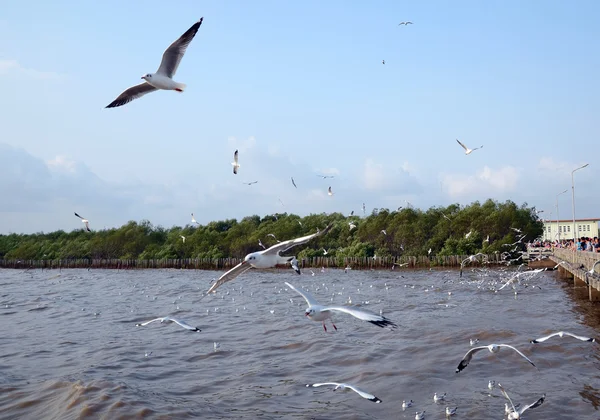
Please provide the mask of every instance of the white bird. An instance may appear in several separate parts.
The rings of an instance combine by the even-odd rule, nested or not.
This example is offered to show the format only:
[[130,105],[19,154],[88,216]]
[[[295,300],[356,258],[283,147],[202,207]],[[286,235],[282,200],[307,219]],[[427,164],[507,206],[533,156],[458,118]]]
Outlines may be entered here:
[[473,149],[470,149],[457,139],[456,140],[459,145],[463,147],[465,151],[465,154],[468,155],[474,151],[479,149],[483,147],[483,146],[478,147]]
[[405,410],[405,409],[411,407],[413,403],[412,399],[407,402],[408,401],[403,400],[402,405],[402,409]]
[[106,108],[118,107],[126,104],[148,93],[158,90],[174,90],[182,93],[187,85],[175,82],[173,78],[184,55],[187,48],[195,36],[204,18],[200,18],[200,20],[193,25],[178,39],[174,42],[164,51],[161,63],[156,73],[148,73],[141,77],[145,81],[124,91],[113,101]]
[[285,282],[288,287],[302,296],[309,306],[305,311],[305,315],[311,320],[316,322],[321,321],[323,325],[324,330],[327,331],[325,324],[325,320],[330,319],[335,331],[337,328],[331,319],[332,311],[342,312],[353,316],[361,320],[369,322],[382,328],[388,326],[392,328],[396,327],[397,325],[385,317],[368,312],[358,308],[343,306],[338,306],[334,305],[330,306],[326,306],[320,305],[318,301],[308,292],[297,289],[289,283]]
[[185,243],[186,237],[182,235],[179,236],[182,238],[182,242]]
[[423,420],[425,417],[425,410],[421,412],[416,412],[415,416],[415,420]]
[[91,230],[89,226],[89,221],[86,219],[82,217],[75,212],[74,211],[74,215],[81,219],[81,220],[85,227],[88,232],[91,232]]
[[213,345],[213,350],[216,352],[220,347],[220,343],[218,342],[214,342]]
[[[284,257],[279,254],[294,247],[308,242],[315,237],[325,234],[331,229],[332,225],[330,224],[322,231],[309,235],[298,238],[280,242],[264,250],[251,253],[246,255],[243,261],[222,275],[209,289],[207,294],[209,294],[217,289],[221,285],[234,279],[251,268],[272,268],[279,264],[288,264],[296,257]],[[300,274],[300,270],[296,271]]]
[[457,411],[457,407],[452,408],[447,406],[445,412],[446,416],[451,416],[455,415]]
[[439,401],[445,400],[446,393],[445,393],[441,395],[436,394],[438,393],[434,393],[433,400],[437,403]]
[[174,318],[167,316],[166,317],[162,317],[153,319],[152,320],[141,323],[136,324],[136,326],[145,326],[151,323],[156,321],[160,321],[162,323],[170,323],[174,322],[184,328],[188,330],[197,332],[202,331],[196,327],[193,327],[185,322],[185,321]]
[[331,185],[330,187],[329,185],[328,191],[328,195],[331,196],[334,194],[332,191]]
[[489,390],[493,390],[495,388],[496,384],[494,380],[489,380],[488,384],[488,388]]
[[432,250],[430,247],[428,250],[428,256],[431,254]]
[[296,184],[293,177],[291,177],[291,181],[294,187],[297,188]]
[[240,166],[240,165],[238,162],[238,151],[237,149],[234,153],[234,162],[230,163],[233,167],[233,173],[236,175]]
[[328,254],[328,250],[327,250],[324,248],[322,248],[323,254],[324,256]]
[[518,353],[522,357],[535,367],[535,364],[526,356],[521,352],[514,347],[506,344],[489,344],[491,345],[475,347],[468,351],[460,362],[456,370],[456,374],[468,366],[474,354],[482,350],[487,349],[492,353],[497,353],[501,347],[506,347],[511,349]]
[[354,223],[350,222],[348,223],[349,225],[349,230],[351,230],[357,227],[356,226]]
[[282,242],[278,240],[274,234],[270,233],[266,235],[269,236],[273,238],[278,242]]
[[472,233],[472,231],[469,231],[469,232],[465,234],[465,238],[468,239]]
[[535,408],[539,406],[544,402],[546,395],[545,394],[535,402],[529,405],[524,406],[524,407],[517,411],[517,409],[508,395],[500,383],[498,383],[498,387],[501,391],[505,397],[510,403],[512,407],[512,411],[508,415],[508,420],[520,420],[521,416],[526,410]]
[[196,220],[193,213],[191,213],[192,218],[191,221],[192,224],[196,224],[200,225],[199,224]]
[[384,229],[380,231],[382,232],[380,233],[383,233],[386,237],[387,235],[387,233],[385,229]]
[[462,277],[463,268],[467,263],[474,262],[476,261],[478,256],[484,256],[485,258],[485,254],[481,253],[477,253],[466,258],[461,262],[460,271],[460,277]]
[[489,235],[487,235],[487,237],[483,242],[483,243],[488,242],[489,244]]
[[381,403],[382,401],[378,398],[371,394],[353,385],[348,384],[344,383],[328,382],[329,383],[324,383],[306,384],[306,387],[334,386],[333,392],[338,389],[344,390],[345,389],[349,389],[357,393],[362,397],[376,403]]
[[290,261],[290,263],[291,267],[295,270],[297,274],[301,274],[300,270],[298,266],[298,261],[294,255]]
[[321,175],[317,174],[317,176],[321,177],[322,179],[333,178],[335,177],[332,175]]
[[476,339],[470,339],[470,346],[473,346],[479,343],[479,339],[475,338]]
[[569,332],[564,331],[560,331],[551,334],[547,336],[532,340],[530,340],[530,343],[540,343],[545,341],[552,337],[557,336],[561,338],[566,335],[578,339],[582,341],[592,342],[596,342],[595,338],[592,338],[581,336],[576,335]]
[[263,245],[260,239],[258,241],[259,247],[260,245],[263,249],[267,249],[266,248],[264,245],[264,243]]

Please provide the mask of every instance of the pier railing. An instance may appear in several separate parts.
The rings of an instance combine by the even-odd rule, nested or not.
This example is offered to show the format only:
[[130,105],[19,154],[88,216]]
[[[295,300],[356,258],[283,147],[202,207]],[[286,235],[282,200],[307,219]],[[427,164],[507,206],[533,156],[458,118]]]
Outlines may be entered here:
[[[6,260],[0,259],[0,268],[27,269],[54,269],[81,268],[108,269],[189,269],[212,270],[223,270],[232,268],[243,260],[236,258],[219,258],[217,259],[67,259],[45,260]],[[302,268],[341,268],[350,267],[354,269],[378,269],[407,268],[460,267],[461,262],[469,256],[427,256],[371,257],[313,257],[300,260],[299,263]],[[491,254],[467,265],[472,266],[507,264],[498,254]]]
[[583,266],[588,272],[593,267],[596,262],[600,260],[600,253],[595,252],[581,251],[575,251],[567,249],[559,248],[555,248],[553,255],[564,261],[568,262],[574,266],[579,267]]

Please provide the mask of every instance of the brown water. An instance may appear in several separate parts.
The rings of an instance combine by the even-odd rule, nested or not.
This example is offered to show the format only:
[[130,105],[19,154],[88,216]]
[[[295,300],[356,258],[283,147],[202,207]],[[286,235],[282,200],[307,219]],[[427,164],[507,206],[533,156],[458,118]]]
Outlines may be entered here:
[[[542,288],[520,287],[517,297],[509,287],[496,294],[491,289],[509,274],[501,271],[467,271],[461,282],[456,271],[328,271],[296,275],[293,271],[249,272],[219,289],[217,295],[197,301],[217,272],[181,270],[154,270],[138,271],[92,270],[34,271],[0,270],[0,419],[148,418],[373,419],[414,419],[416,410],[426,410],[426,419],[443,419],[445,406],[459,406],[457,418],[482,419],[503,418],[505,400],[498,390],[487,390],[488,379],[504,384],[515,403],[530,404],[546,393],[545,404],[524,414],[526,419],[600,419],[600,344],[559,337],[538,345],[529,344],[529,340],[559,329],[600,338],[600,311],[552,273],[543,273],[530,282]],[[309,290],[319,301],[359,304],[398,323],[397,330],[383,329],[342,314],[334,317],[339,331],[325,334],[321,325],[304,317],[305,300],[284,286],[285,280]],[[506,343],[518,347],[536,363],[538,370],[507,348],[496,354],[479,352],[465,370],[456,375],[456,367],[476,336],[481,344]],[[352,392],[332,392],[330,388],[305,388],[305,383],[339,381],[354,383],[384,400],[376,405]],[[173,324],[154,324],[136,328],[135,323],[171,314],[203,329],[192,333]],[[447,393],[447,403],[434,404],[433,392]],[[415,400],[412,408],[401,411],[402,399]],[[213,342],[221,343],[215,352]]]

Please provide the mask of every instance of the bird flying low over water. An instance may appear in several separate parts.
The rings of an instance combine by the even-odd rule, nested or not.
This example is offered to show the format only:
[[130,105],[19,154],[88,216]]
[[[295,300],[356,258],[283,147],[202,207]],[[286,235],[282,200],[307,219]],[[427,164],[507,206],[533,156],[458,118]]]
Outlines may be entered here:
[[161,63],[158,69],[155,73],[148,73],[141,77],[145,82],[129,88],[122,93],[105,108],[112,108],[124,105],[148,93],[158,90],[174,90],[182,93],[187,85],[175,82],[173,78],[184,55],[187,48],[195,36],[204,18],[200,18],[200,20],[193,25],[178,39],[174,42],[164,51]]
[[483,145],[479,147],[472,149],[470,149],[457,139],[456,140],[460,146],[462,146],[465,151],[465,154],[468,155],[474,151],[479,149],[483,148]]
[[582,341],[591,342],[596,342],[595,338],[592,338],[581,336],[576,335],[569,332],[561,331],[550,334],[550,335],[536,339],[530,341],[530,343],[541,343],[547,340],[552,337],[557,336],[561,338],[564,336],[569,336],[577,339]]
[[240,166],[240,165],[238,162],[238,151],[237,149],[234,153],[234,162],[230,163],[233,167],[233,173],[236,175]]
[[306,387],[334,386],[333,392],[338,389],[344,390],[345,389],[349,389],[357,393],[362,397],[376,403],[381,403],[382,401],[378,398],[371,394],[353,385],[342,383],[328,382],[330,383],[323,383],[307,384]]
[[202,331],[196,327],[193,327],[187,323],[185,321],[174,318],[167,316],[166,317],[162,317],[153,319],[152,320],[141,323],[136,324],[136,326],[145,326],[156,321],[160,321],[162,323],[170,323],[174,322],[184,328],[188,330],[197,332]]
[[[333,225],[329,224],[323,231],[318,231],[317,233],[298,238],[280,242],[264,250],[251,253],[246,256],[243,261],[222,275],[207,291],[207,295],[214,291],[221,285],[234,279],[251,268],[272,268],[279,264],[287,264],[295,260],[295,256],[286,257],[279,254],[296,246],[307,243],[314,238],[327,233],[331,229]],[[299,275],[300,271],[297,267],[297,261],[295,269]]]
[[[388,326],[395,328],[397,325],[387,318],[358,308],[346,306],[332,305],[325,306],[320,304],[309,292],[295,288],[294,286],[287,282],[285,283],[289,288],[302,296],[309,306],[305,311],[305,315],[311,320],[316,322],[321,321],[324,329],[326,332],[325,320],[329,319],[331,320],[332,312],[342,312],[353,316],[361,320],[366,321],[382,328]],[[332,326],[337,330],[335,324],[331,321]]]
[[471,360],[474,354],[482,350],[487,349],[492,353],[496,353],[499,352],[500,348],[505,347],[509,348],[513,350],[535,367],[535,364],[521,352],[514,347],[506,344],[489,344],[491,345],[475,347],[471,349],[466,353],[464,357],[460,362],[456,370],[456,374],[464,369],[465,369]]
[[89,226],[89,221],[86,219],[82,217],[75,212],[74,211],[74,215],[81,219],[82,223],[84,224],[85,228],[88,232],[91,232],[91,230]]
[[543,404],[544,401],[547,394],[543,394],[537,401],[518,410],[518,406],[519,405],[515,406],[503,387],[499,382],[498,387],[502,393],[509,402],[512,408],[508,414],[508,420],[517,420],[521,419],[521,416],[526,410],[535,408]]

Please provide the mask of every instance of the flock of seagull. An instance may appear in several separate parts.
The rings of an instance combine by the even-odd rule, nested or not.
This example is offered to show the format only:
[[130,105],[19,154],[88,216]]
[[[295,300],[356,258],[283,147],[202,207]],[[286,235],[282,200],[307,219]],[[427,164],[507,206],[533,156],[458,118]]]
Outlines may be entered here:
[[[148,93],[160,90],[173,90],[182,93],[187,85],[172,80],[187,49],[203,22],[202,17],[164,51],[160,65],[155,73],[147,73],[142,76],[143,82],[125,90],[105,108],[120,107]],[[222,285],[233,280],[250,269],[267,269],[282,264],[291,266],[297,274],[301,274],[296,256],[285,256],[281,254],[294,247],[304,244],[328,232],[333,226],[329,225],[324,230],[298,238],[284,241],[267,248],[259,241],[263,250],[247,254],[243,261],[219,277],[202,297],[212,294]],[[394,322],[380,314],[378,315],[357,307],[342,305],[322,305],[308,292],[295,287],[290,282],[284,282],[288,288],[302,297],[308,305],[304,314],[309,320],[322,323],[323,329],[327,332],[325,321],[329,320],[333,329],[338,330],[331,317],[336,313],[349,315],[382,328],[388,327],[392,330],[398,326]],[[497,354],[503,347],[512,350],[534,367],[534,362],[516,348],[507,344],[490,344],[473,347],[468,350],[456,368],[457,374],[466,368],[476,354],[486,349],[491,353]],[[514,404],[502,385],[497,385],[508,402],[505,406],[505,412],[511,420],[520,419],[524,411],[540,406],[545,401],[545,394],[534,402],[519,409]],[[381,403],[382,399],[352,384],[333,382],[324,382],[305,385],[310,387],[332,386],[334,391],[347,389],[372,402]],[[189,331],[200,332],[199,328],[190,325],[184,321],[168,316],[153,319],[136,325],[142,327],[157,322],[164,324],[174,323]],[[554,337],[569,337],[588,342],[596,342],[594,338],[585,337],[562,331],[529,341],[533,344],[542,343]],[[232,165],[234,174],[238,174],[240,167],[238,149],[234,153]],[[475,254],[462,261],[460,275],[466,264],[476,261],[482,254]],[[519,281],[519,277],[526,273],[517,273],[498,290]],[[483,147],[470,148],[456,139],[467,155]],[[80,218],[86,230],[90,232],[89,221],[75,212],[75,216]],[[445,413],[448,417],[457,414],[457,408],[446,407]],[[416,411],[415,420],[425,419],[425,411]],[[445,395],[435,393],[434,402],[444,401]],[[412,405],[412,401],[402,401],[402,410],[406,409]],[[411,21],[403,21],[398,25],[413,25]],[[331,186],[328,187],[328,196],[334,196]],[[356,227],[354,223],[348,222],[350,230]],[[318,175],[325,179],[334,177],[327,175]],[[479,340],[471,340],[471,346],[477,344]],[[197,223],[192,212],[192,225]],[[259,181],[244,183],[251,186]],[[292,176],[291,183],[297,188],[295,181]],[[489,385],[490,389],[496,385],[490,381]],[[387,235],[386,231],[382,229],[381,234]],[[181,239],[185,242],[185,238],[182,234]],[[325,256],[328,251],[323,249]],[[215,344],[215,350],[219,347]]]

